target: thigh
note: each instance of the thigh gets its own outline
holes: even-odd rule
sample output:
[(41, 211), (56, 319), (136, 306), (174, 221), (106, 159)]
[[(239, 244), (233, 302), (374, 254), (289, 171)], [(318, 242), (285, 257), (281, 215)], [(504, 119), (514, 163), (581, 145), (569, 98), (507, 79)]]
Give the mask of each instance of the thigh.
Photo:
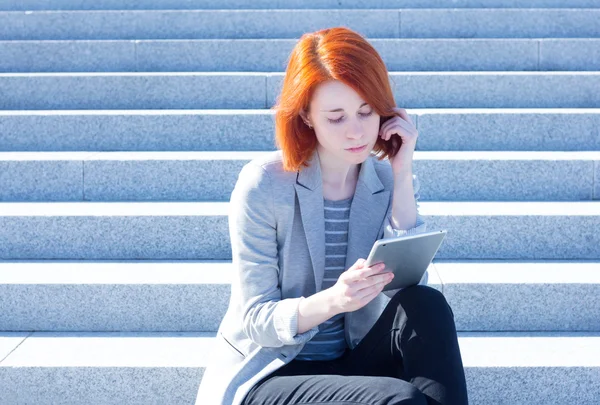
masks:
[(443, 364), (440, 359), (447, 359), (448, 353), (457, 354), (458, 344), (452, 310), (441, 292), (429, 286), (415, 285), (397, 292), (388, 304), (374, 325), (353, 350), (348, 349), (340, 361), (344, 368), (355, 374), (391, 376), (409, 381), (417, 375), (433, 370), (439, 370)]
[(335, 374), (301, 374), (299, 375), (273, 375), (251, 390), (243, 401), (243, 405), (293, 405), (316, 404), (343, 405), (372, 405), (401, 404), (427, 405), (427, 401), (421, 392), (413, 385), (405, 381), (390, 377), (356, 376), (346, 376)]
[(466, 381), (452, 310), (442, 293), (429, 286), (415, 285), (400, 291), (393, 297), (375, 324), (353, 350), (348, 350), (340, 360), (341, 368), (352, 374), (377, 375), (399, 378), (412, 384), (424, 394), (432, 404), (468, 404)]

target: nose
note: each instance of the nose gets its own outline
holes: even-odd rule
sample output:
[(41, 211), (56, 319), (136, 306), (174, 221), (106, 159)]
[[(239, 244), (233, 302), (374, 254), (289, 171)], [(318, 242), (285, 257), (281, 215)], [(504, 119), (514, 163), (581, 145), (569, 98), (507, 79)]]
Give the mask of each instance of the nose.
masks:
[(361, 122), (357, 120), (353, 120), (348, 129), (348, 138), (353, 139), (359, 139), (363, 138), (363, 127)]

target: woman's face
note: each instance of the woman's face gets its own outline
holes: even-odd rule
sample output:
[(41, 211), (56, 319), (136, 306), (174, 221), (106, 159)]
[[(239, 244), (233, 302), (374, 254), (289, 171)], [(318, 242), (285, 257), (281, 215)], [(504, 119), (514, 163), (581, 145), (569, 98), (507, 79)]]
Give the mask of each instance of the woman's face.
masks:
[[(363, 162), (369, 155), (377, 140), (379, 130), (380, 116), (350, 87), (337, 80), (323, 83), (317, 87), (313, 96), (308, 114), (308, 122), (312, 125), (319, 143), (318, 149), (321, 156), (325, 156), (329, 159), (355, 164)], [(366, 145), (364, 149), (357, 153), (346, 149)]]

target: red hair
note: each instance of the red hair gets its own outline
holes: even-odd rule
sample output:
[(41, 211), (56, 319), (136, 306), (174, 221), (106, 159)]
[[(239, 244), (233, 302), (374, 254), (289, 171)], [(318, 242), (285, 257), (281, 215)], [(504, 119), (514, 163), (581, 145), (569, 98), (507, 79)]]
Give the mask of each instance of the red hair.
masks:
[[(309, 166), (306, 162), (318, 145), (318, 141), (313, 130), (306, 125), (298, 113), (303, 110), (308, 111), (310, 100), (317, 86), (325, 81), (338, 80), (355, 90), (373, 109), (380, 117), (380, 126), (394, 116), (401, 116), (392, 108), (396, 107), (386, 66), (380, 55), (366, 39), (356, 32), (344, 27), (334, 27), (302, 35), (291, 53), (284, 77), (281, 91), (275, 104), (271, 109), (275, 110), (275, 136), (276, 146), (282, 150), (284, 171), (297, 171), (303, 166)], [(379, 136), (372, 150), (377, 153), (382, 152), (378, 160), (395, 156), (401, 145), (401, 138), (393, 136), (388, 142)]]

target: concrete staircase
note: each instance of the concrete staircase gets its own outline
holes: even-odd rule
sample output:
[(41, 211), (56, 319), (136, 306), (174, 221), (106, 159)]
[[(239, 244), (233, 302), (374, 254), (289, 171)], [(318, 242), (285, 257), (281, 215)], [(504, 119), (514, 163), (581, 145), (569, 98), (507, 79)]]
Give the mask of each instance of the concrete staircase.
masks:
[(398, 106), (407, 108), (420, 132), (414, 167), (422, 182), (421, 210), (430, 228), (450, 230), (430, 270), (432, 286), (441, 289), (453, 307), (472, 405), (598, 405), (600, 401), (600, 1), (596, 0), (347, 0), (309, 1), (69, 0), (0, 0), (0, 405), (35, 404), (192, 404), (216, 331), (228, 304), (232, 271), (227, 222), (228, 198), (242, 165), (274, 147), (271, 108), (277, 95), (288, 54), (301, 33), (343, 24), (366, 35), (388, 64)]

